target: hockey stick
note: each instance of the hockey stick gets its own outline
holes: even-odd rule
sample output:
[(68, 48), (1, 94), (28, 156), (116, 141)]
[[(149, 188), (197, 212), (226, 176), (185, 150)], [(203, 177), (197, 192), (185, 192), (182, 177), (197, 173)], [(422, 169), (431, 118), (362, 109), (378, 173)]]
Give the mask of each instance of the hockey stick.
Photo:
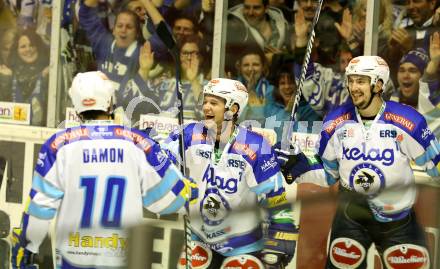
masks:
[[(178, 123), (181, 129), (181, 132), (179, 132), (179, 151), (181, 159), (181, 170), (183, 175), (186, 176), (186, 159), (184, 147), (184, 135), (183, 112), (183, 100), (181, 82), (180, 66), (180, 62), (179, 51), (177, 47), (176, 42), (172, 34), (167, 27), (164, 21), (162, 21), (156, 26), (156, 31), (159, 37), (168, 49), (172, 55), (175, 61), (175, 69), (176, 91), (176, 95), (178, 102)], [(185, 248), (186, 268), (192, 268), (192, 257), (191, 238), (191, 234), (190, 223), (188, 215), (184, 215)]]
[(322, 6), (323, 0), (318, 0), (318, 6), (315, 12), (315, 15), (311, 27), (311, 32), (308, 41), (305, 54), (303, 61), (300, 79), (298, 85), (295, 97), (292, 96), (292, 98), (295, 98), (294, 101), (291, 113), (290, 118), (288, 129), (282, 139), (281, 144), (283, 150), (288, 150), (291, 142), (294, 124), (295, 124), (295, 117), (299, 104), (302, 93), (302, 90), (311, 54), (315, 36), (315, 28), (319, 18)]

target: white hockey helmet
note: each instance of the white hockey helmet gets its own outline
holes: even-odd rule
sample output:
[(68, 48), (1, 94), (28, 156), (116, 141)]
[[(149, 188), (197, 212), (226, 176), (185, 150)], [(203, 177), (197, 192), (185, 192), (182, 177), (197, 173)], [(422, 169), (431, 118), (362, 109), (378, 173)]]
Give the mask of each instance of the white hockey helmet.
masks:
[(245, 86), (239, 81), (230, 79), (222, 78), (216, 78), (210, 80), (207, 85), (204, 86), (203, 91), (203, 95), (208, 94), (212, 95), (217, 96), (225, 100), (225, 108), (230, 109), (233, 104), (239, 105), (238, 116), (242, 113), (247, 104), (248, 100), (248, 92)]
[(103, 73), (99, 71), (91, 71), (93, 72), (78, 73), (74, 78), (71, 86), (69, 90), (69, 95), (72, 101), (74, 107), (78, 114), (80, 113), (91, 110), (108, 111), (116, 88), (114, 83)]
[(362, 75), (370, 77), (370, 83), (372, 87), (381, 79), (383, 84), (382, 89), (384, 90), (389, 79), (390, 72), (389, 67), (385, 60), (378, 56), (359, 56), (352, 59), (349, 63), (345, 71), (347, 77), (351, 75)]

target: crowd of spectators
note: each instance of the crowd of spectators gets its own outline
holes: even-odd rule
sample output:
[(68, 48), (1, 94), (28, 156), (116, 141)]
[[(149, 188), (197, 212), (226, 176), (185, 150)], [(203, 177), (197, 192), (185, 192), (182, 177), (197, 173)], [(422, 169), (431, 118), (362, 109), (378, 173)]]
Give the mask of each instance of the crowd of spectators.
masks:
[[(125, 109), (135, 97), (147, 97), (157, 105), (143, 108), (138, 113), (163, 113), (175, 117), (177, 105), (175, 90), (175, 62), (179, 62), (185, 117), (198, 119), (200, 115), (200, 94), (203, 86), (211, 77), (211, 65), (214, 22), (215, 0), (65, 0), (62, 19), (61, 54), (64, 91), (75, 73), (98, 69), (107, 74), (118, 86), (116, 104)], [(293, 105), (288, 100), (295, 92), (311, 25), (318, 2), (313, 0), (229, 0), (226, 27), (225, 75), (242, 81), (249, 89), (249, 105), (239, 118), (242, 123), (252, 121), (263, 128), (271, 116), (285, 122)], [(384, 58), (390, 66), (392, 79), (384, 93), (384, 98), (407, 104), (428, 115), (436, 111), (440, 98), (438, 53), (440, 25), (440, 4), (438, 0), (381, 0), (380, 5), (378, 55)], [(324, 0), (320, 19), (315, 29), (316, 36), (297, 117), (299, 121), (321, 120), (334, 107), (350, 101), (346, 90), (344, 70), (350, 59), (363, 54), (365, 33), (367, 0)], [(32, 9), (22, 1), (21, 7), (14, 6), (12, 1), (1, 1), (0, 8), (1, 36), (0, 49), (0, 101), (30, 103), (32, 108), (32, 124), (44, 125), (46, 117), (48, 73), (48, 38), (50, 34), (51, 0), (34, 1), (36, 6)], [(165, 29), (173, 34), (176, 44), (172, 51), (157, 32)], [(62, 105), (69, 106), (67, 98)], [(281, 136), (282, 126), (276, 132)]]

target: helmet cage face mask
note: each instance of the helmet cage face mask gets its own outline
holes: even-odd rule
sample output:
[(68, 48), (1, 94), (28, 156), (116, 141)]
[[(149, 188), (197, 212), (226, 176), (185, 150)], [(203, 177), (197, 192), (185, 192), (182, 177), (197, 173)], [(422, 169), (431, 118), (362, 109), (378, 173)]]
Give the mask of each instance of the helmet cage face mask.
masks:
[(382, 82), (382, 91), (384, 90), (389, 79), (389, 75), (390, 73), (389, 68), (386, 62), (381, 57), (377, 56), (359, 56), (352, 59), (349, 64), (346, 68), (345, 72), (346, 76), (346, 83), (348, 86), (348, 76), (353, 75), (359, 75), (368, 76), (370, 79), (370, 83), (372, 90), (374, 87), (380, 79)]
[(216, 78), (209, 81), (207, 85), (203, 87), (203, 96), (207, 95), (207, 94), (219, 97), (225, 100), (225, 109), (228, 110), (232, 107), (233, 104), (237, 104), (239, 108), (237, 115), (238, 117), (242, 113), (245, 108), (247, 104), (248, 98), (248, 93), (246, 87), (240, 82), (236, 80), (227, 79), (223, 78)]

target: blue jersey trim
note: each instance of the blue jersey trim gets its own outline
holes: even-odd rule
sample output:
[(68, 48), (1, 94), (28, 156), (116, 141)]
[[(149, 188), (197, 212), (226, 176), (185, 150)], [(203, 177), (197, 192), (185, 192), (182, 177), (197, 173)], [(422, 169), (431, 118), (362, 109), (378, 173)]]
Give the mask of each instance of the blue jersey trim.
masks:
[(256, 186), (250, 189), (258, 195), (269, 192), (275, 189), (276, 186), (282, 187), (282, 178), (281, 176), (277, 176), (276, 178), (271, 177), (271, 178)]
[(338, 180), (334, 178), (331, 174), (324, 170), (325, 175), (326, 179), (328, 185), (334, 185), (337, 181)]
[(372, 209), (373, 213), (373, 215), (377, 221), (382, 222), (388, 222), (400, 220), (406, 217), (410, 214), (411, 210), (412, 209), (409, 209), (402, 211), (398, 213), (392, 214), (384, 214), (370, 207)]
[(351, 103), (347, 103), (342, 106), (336, 109), (331, 112), (325, 117), (324, 122), (322, 129), (319, 143), (318, 154), (320, 156), (322, 156), (327, 146), (328, 142), (334, 134), (336, 129), (341, 128), (345, 124), (349, 122), (357, 122), (356, 114), (354, 105)]
[(238, 255), (242, 254), (246, 254), (256, 252), (258, 252), (262, 250), (264, 246), (264, 239), (261, 239), (257, 241), (248, 245), (236, 248), (233, 250), (224, 254), (225, 256), (229, 257)]
[(40, 219), (50, 220), (51, 219), (55, 216), (56, 212), (56, 209), (53, 208), (43, 207), (31, 201), (28, 208), (28, 214), (36, 217)]
[(325, 167), (326, 168), (333, 170), (338, 170), (339, 166), (338, 162), (336, 160), (330, 161), (332, 160), (328, 160), (324, 158), (322, 158), (323, 164)]
[(177, 196), (175, 200), (165, 209), (158, 213), (161, 215), (169, 214), (177, 212), (179, 209), (185, 205), (186, 201), (183, 197), (179, 196)]
[(432, 160), (439, 154), (440, 150), (440, 145), (437, 140), (434, 140), (424, 153), (420, 156), (415, 159), (415, 163), (420, 166), (421, 166)]
[(428, 146), (430, 141), (429, 137), (424, 138), (422, 133), (424, 129), (428, 127), (425, 119), (420, 113), (410, 106), (401, 104), (393, 101), (386, 101), (386, 105), (385, 110), (382, 114), (379, 120), (384, 122), (395, 126), (402, 130), (408, 134), (418, 142), (425, 150)]
[(37, 191), (42, 193), (49, 197), (56, 199), (60, 199), (64, 196), (64, 192), (60, 190), (47, 181), (37, 173), (35, 173), (33, 178), (32, 187), (34, 189)]
[(435, 177), (440, 176), (440, 174), (436, 166), (432, 167), (434, 168), (428, 169), (426, 170), (428, 171), (426, 171), (428, 175), (432, 176), (430, 177)]
[(144, 197), (143, 199), (143, 203), (145, 207), (149, 206), (160, 199), (168, 193), (176, 183), (179, 177), (177, 173), (173, 168), (169, 168), (165, 173), (164, 177), (162, 179), (157, 185), (150, 189)]

